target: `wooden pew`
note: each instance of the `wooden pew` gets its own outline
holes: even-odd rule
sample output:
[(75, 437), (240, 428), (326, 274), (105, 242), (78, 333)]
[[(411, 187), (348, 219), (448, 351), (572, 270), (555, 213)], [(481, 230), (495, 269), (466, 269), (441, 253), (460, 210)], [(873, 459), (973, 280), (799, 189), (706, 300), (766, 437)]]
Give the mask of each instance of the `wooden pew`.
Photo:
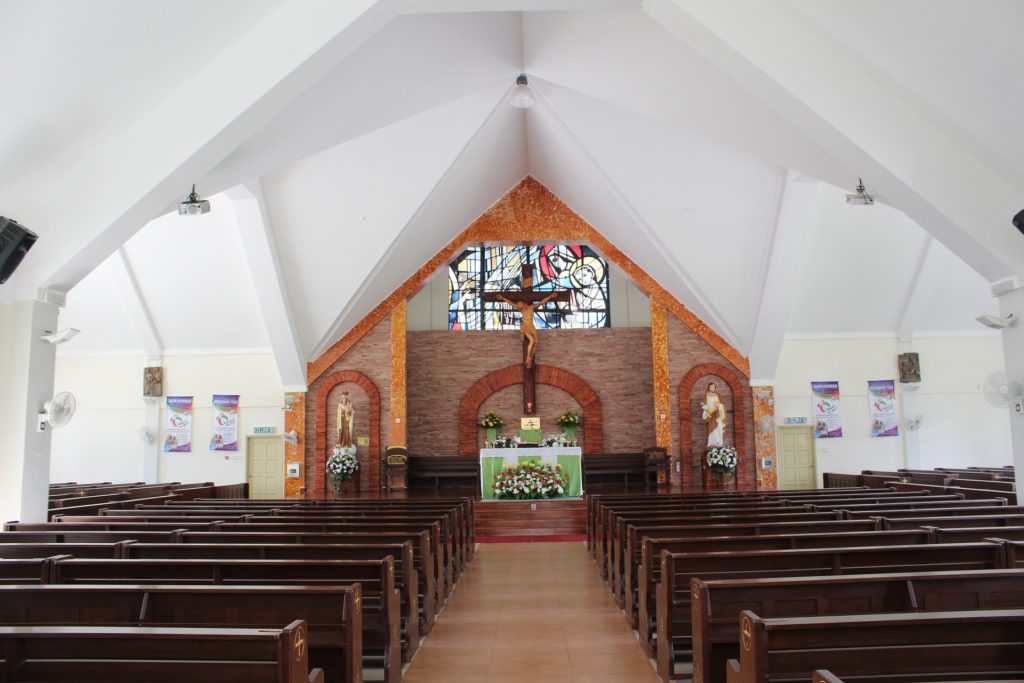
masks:
[(814, 670), (827, 669), (840, 678), (874, 681), (879, 683), (910, 681), (1019, 679), (1024, 677), (1024, 610), (994, 610), (876, 615), (857, 615), (764, 619), (746, 609), (740, 619), (741, 643), (739, 660), (729, 660), (726, 671), (728, 683), (756, 683), (810, 678)]
[(364, 663), (381, 661), (388, 681), (399, 681), (403, 659), (403, 645), (408, 662), (419, 643), (403, 642), (401, 635), (400, 595), (395, 585), (394, 561), (390, 558), (372, 561), (339, 560), (94, 560), (59, 558), (50, 563), (51, 584), (133, 584), (257, 586), (332, 586), (361, 584), (362, 604)]
[(637, 572), (637, 584), (634, 598), (626, 611), (632, 627), (637, 628), (641, 641), (653, 657), (655, 643), (656, 587), (661, 578), (659, 559), (663, 550), (671, 553), (716, 552), (741, 552), (757, 550), (782, 550), (812, 548), (839, 548), (860, 546), (921, 545), (931, 542), (931, 534), (923, 529), (891, 532), (874, 531), (827, 533), (806, 533), (771, 535), (711, 537), (707, 538), (643, 538), (643, 561)]
[(15, 559), (45, 558), (60, 555), (70, 555), (78, 558), (101, 559), (119, 559), (127, 556), (125, 548), (134, 541), (121, 541), (110, 543), (0, 543), (0, 558)]
[(253, 544), (144, 544), (130, 543), (124, 549), (123, 559), (208, 559), (221, 560), (234, 559), (257, 560), (377, 560), (390, 556), (395, 562), (396, 587), (402, 596), (401, 612), (403, 622), (403, 631), (414, 644), (433, 627), (435, 614), (420, 612), (423, 596), (414, 562), (411, 542), (391, 544), (295, 544), (291, 545)]
[(436, 614), (445, 602), (444, 589), (438, 586), (439, 563), (435, 559), (435, 544), (428, 530), (415, 531), (371, 530), (365, 531), (339, 531), (325, 533), (294, 531), (263, 531), (255, 532), (241, 531), (189, 532), (181, 535), (180, 540), (185, 543), (222, 544), (365, 544), (409, 541), (413, 543), (414, 564), (423, 584), (424, 603), (420, 607), (427, 614)]
[[(857, 614), (876, 614), (1008, 608), (1024, 609), (1024, 570), (987, 570), (978, 572), (930, 572), (849, 576), (709, 581), (694, 578), (691, 583), (693, 647), (692, 671), (700, 672), (704, 683), (724, 683), (726, 661), (739, 653), (739, 616), (742, 610), (749, 609), (763, 618)], [(660, 660), (663, 653), (659, 653), (659, 674), (666, 679), (673, 662)]]
[(362, 644), (361, 587), (357, 584), (350, 586), (136, 586), (86, 585), (0, 586), (0, 626), (118, 626), (232, 628), (275, 628), (300, 618), (308, 624), (309, 665), (325, 670), (325, 683), (357, 683), (362, 680)]
[(280, 629), (139, 628), (133, 627), (43, 626), (27, 627), (0, 627), (0, 649), (5, 652), (5, 680), (29, 683), (173, 681), (188, 681), (192, 683), (219, 683), (244, 680), (248, 683), (324, 683), (324, 672), (319, 669), (309, 670), (307, 655), (307, 627), (303, 621), (295, 621)]
[(646, 455), (642, 452), (627, 452), (623, 453), (588, 453), (583, 455), (581, 465), (584, 487), (588, 488), (600, 482), (601, 478), (613, 477), (617, 479), (621, 476), (623, 485), (628, 488), (630, 477), (638, 478), (646, 486), (650, 485), (646, 467)]
[(946, 543), (979, 542), (994, 538), (1017, 541), (1024, 540), (1024, 526), (1014, 527), (978, 527), (956, 528), (945, 528), (926, 526), (922, 527), (931, 534), (934, 542)]
[[(867, 517), (877, 519), (882, 529), (891, 530), (911, 529), (929, 526), (948, 528), (990, 527), (999, 526), (1024, 526), (1024, 514), (1009, 514), (1005, 515), (987, 514), (980, 515), (970, 514), (946, 516), (937, 515), (933, 516), (924, 516), (925, 511), (916, 511), (923, 516), (906, 517), (897, 516), (884, 513), (880, 516)], [(926, 513), (932, 515), (935, 511), (931, 510)]]
[(0, 584), (43, 584), (50, 582), (51, 568), (54, 558), (29, 558), (27, 559), (0, 559)]
[(466, 485), (475, 487), (479, 486), (480, 476), (479, 460), (475, 457), (457, 456), (435, 456), (415, 455), (409, 454), (407, 461), (408, 469), (407, 478), (408, 486), (414, 489), (414, 483), (428, 482), (433, 481), (433, 487), (435, 491), (439, 489), (442, 480), (459, 481)]
[(675, 553), (661, 551), (661, 579), (656, 585), (656, 613), (658, 658), (663, 643), (671, 643), (675, 647), (688, 647), (691, 641), (691, 579), (698, 578), (709, 580), (771, 578), (923, 571), (967, 571), (997, 569), (1005, 567), (1004, 551), (1001, 543), (965, 543), (892, 546), (875, 546), (711, 553)]
[(85, 529), (75, 528), (69, 529), (10, 531), (0, 532), (0, 543), (73, 543), (77, 544), (90, 543), (113, 543), (129, 540), (137, 540), (141, 542), (163, 543), (178, 542), (187, 530), (180, 528), (163, 531), (149, 531), (129, 530), (125, 531), (91, 530), (87, 526)]

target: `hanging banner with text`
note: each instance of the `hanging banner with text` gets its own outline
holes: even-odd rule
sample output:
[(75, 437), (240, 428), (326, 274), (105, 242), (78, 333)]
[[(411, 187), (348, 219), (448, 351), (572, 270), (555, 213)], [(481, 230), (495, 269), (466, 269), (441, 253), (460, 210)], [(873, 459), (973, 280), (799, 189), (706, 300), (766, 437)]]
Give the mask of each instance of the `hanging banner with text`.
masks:
[(872, 437), (898, 436), (898, 426), (895, 390), (895, 380), (875, 380), (868, 382), (868, 394), (870, 406), (870, 413), (872, 422), (871, 433)]
[(814, 438), (832, 438), (843, 437), (840, 414), (840, 399), (839, 384), (836, 380), (829, 382), (811, 382), (813, 400)]
[(167, 411), (166, 416), (164, 452), (191, 452), (193, 407), (193, 396), (167, 396), (166, 401)]
[(212, 425), (210, 451), (238, 451), (238, 417), (239, 395), (213, 395)]

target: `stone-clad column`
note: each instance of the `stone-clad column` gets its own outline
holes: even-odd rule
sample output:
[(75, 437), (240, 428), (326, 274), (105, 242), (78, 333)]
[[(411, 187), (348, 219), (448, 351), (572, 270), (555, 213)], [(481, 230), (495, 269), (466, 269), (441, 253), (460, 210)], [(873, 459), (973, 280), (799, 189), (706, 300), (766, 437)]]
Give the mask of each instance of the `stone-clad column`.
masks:
[[(670, 391), (667, 314), (666, 307), (651, 298), (651, 331), (655, 427), (656, 445), (666, 449), (673, 461), (671, 424)], [(674, 482), (678, 477), (675, 465), (671, 469), (671, 476)]]
[(407, 338), (407, 302), (403, 300), (391, 311), (391, 374), (390, 413), (391, 419), (388, 446), (406, 446), (408, 442), (407, 437), (407, 371), (406, 360)]
[[(286, 465), (285, 494), (286, 498), (306, 498), (305, 445), (305, 402), (306, 394), (302, 392), (286, 392), (285, 397), (285, 404), (286, 408), (284, 429), (286, 433), (295, 432), (298, 441), (294, 444), (285, 442), (285, 461)], [(288, 478), (287, 473), (288, 464), (298, 463), (299, 467), (299, 476), (295, 478)]]
[[(755, 458), (758, 489), (777, 489), (777, 452), (773, 386), (765, 385), (763, 386), (752, 386), (755, 453)], [(770, 458), (771, 465), (768, 469), (762, 466), (764, 458)]]

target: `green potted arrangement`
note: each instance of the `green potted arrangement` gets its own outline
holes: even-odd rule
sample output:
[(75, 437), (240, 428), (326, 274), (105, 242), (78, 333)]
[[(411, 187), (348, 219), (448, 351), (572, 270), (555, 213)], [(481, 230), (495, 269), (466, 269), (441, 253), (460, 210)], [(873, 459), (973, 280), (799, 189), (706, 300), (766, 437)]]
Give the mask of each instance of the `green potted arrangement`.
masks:
[(556, 423), (563, 428), (566, 438), (571, 441), (576, 439), (576, 427), (582, 424), (582, 419), (575, 411), (568, 411), (557, 417)]
[(485, 414), (481, 419), (479, 423), (479, 427), (486, 429), (486, 438), (487, 442), (492, 443), (496, 440), (496, 432), (498, 428), (504, 426), (504, 422), (502, 418), (492, 411)]

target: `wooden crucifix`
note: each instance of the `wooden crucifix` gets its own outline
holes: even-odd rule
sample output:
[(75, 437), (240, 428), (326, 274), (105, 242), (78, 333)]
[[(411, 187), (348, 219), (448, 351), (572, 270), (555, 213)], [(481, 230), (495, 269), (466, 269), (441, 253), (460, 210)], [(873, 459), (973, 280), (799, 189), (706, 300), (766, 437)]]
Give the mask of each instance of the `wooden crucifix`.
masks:
[(485, 292), (482, 299), (486, 302), (502, 302), (511, 305), (520, 311), (522, 318), (520, 330), (523, 348), (523, 406), (525, 415), (534, 415), (537, 409), (536, 396), (535, 367), (534, 360), (537, 344), (537, 329), (533, 319), (536, 310), (551, 301), (568, 303), (571, 295), (567, 290), (548, 292), (538, 292), (533, 289), (533, 266), (529, 264), (522, 264), (521, 291), (515, 292)]

